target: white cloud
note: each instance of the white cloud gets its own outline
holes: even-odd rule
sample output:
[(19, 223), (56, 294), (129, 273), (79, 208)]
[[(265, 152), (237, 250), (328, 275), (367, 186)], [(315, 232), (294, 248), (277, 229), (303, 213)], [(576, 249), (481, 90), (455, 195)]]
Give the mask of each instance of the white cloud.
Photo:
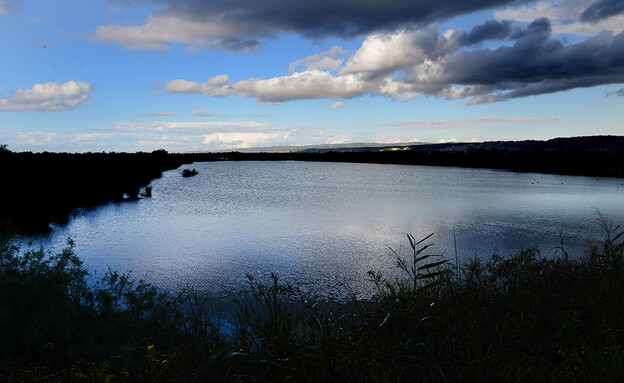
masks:
[(209, 96), (227, 96), (233, 93), (226, 85), (228, 81), (228, 75), (218, 75), (201, 84), (197, 82), (180, 79), (173, 80), (168, 82), (165, 87), (165, 91), (171, 93), (203, 93)]
[(222, 130), (237, 130), (250, 132), (263, 130), (268, 128), (273, 129), (278, 129), (267, 124), (251, 121), (237, 121), (233, 122), (223, 121), (199, 122), (179, 122), (157, 121), (148, 121), (144, 122), (121, 122), (112, 127), (105, 129), (106, 131), (125, 132), (164, 132), (177, 133), (196, 134), (210, 132), (214, 132)]
[[(476, 26), (469, 32), (461, 30), (448, 31), (440, 36), (437, 25), (419, 29), (406, 29), (369, 36), (339, 71), (312, 67), (330, 56), (326, 52), (297, 61), (293, 67), (306, 66), (306, 70), (268, 79), (250, 79), (231, 83), (226, 75), (216, 76), (203, 83), (181, 79), (169, 81), (164, 90), (170, 93), (202, 93), (208, 96), (234, 96), (252, 98), (268, 104), (273, 104), (296, 100), (329, 98), (350, 99), (367, 94), (385, 96), (398, 99), (410, 99), (425, 95), (439, 97), (451, 100), (467, 98), (466, 106), (503, 101), (521, 97), (552, 93), (572, 89), (624, 82), (624, 66), (621, 59), (621, 49), (624, 33), (616, 35), (608, 31), (572, 44), (552, 37), (552, 24), (547, 18), (539, 18), (524, 26), (492, 20)], [(514, 40), (494, 48), (474, 48), (484, 41), (501, 40)]]
[(11, 112), (38, 111), (65, 111), (76, 107), (84, 103), (88, 103), (93, 93), (93, 88), (89, 82), (82, 82), (70, 81), (65, 83), (50, 82), (43, 84), (35, 84), (31, 89), (19, 89), (6, 98), (0, 100), (0, 111)]
[(42, 132), (38, 131), (30, 132), (20, 132), (0, 131), (0, 138), (12, 146), (40, 147), (45, 148), (72, 145), (108, 146), (109, 140), (115, 137), (115, 134), (91, 132), (93, 133), (77, 133), (73, 134), (50, 132)]
[(199, 19), (173, 13), (166, 14), (158, 13), (152, 15), (140, 25), (130, 26), (123, 26), (118, 24), (99, 26), (92, 36), (101, 43), (119, 45), (129, 50), (170, 51), (170, 45), (178, 43), (198, 47), (222, 48), (237, 51), (248, 49), (254, 50), (261, 44), (256, 40), (241, 40), (235, 36), (248, 35), (259, 28), (247, 28), (243, 25), (234, 26), (221, 20), (210, 18)]
[[(360, 48), (347, 61), (337, 73), (331, 73), (337, 71), (343, 62), (342, 56), (348, 52), (336, 46), (329, 50), (294, 62), (289, 66), (290, 75), (264, 79), (252, 79), (229, 83), (227, 75), (216, 76), (203, 83), (181, 79), (171, 80), (166, 84), (165, 91), (171, 93), (202, 93), (208, 96), (234, 96), (254, 98), (268, 104), (279, 104), (286, 101), (307, 99), (334, 98), (351, 99), (368, 93), (403, 99), (414, 98), (426, 93), (431, 93), (431, 88), (437, 92), (445, 92), (447, 97), (451, 94), (451, 89), (441, 88), (436, 84), (430, 85), (425, 81), (441, 69), (436, 63), (447, 55), (456, 52), (460, 47), (458, 40), (461, 33), (450, 32), (443, 36), (439, 35), (437, 25), (419, 29), (402, 29), (392, 33), (381, 33), (367, 37)], [(422, 80), (418, 86), (399, 77), (399, 73), (414, 80)], [(453, 92), (454, 97), (466, 97), (466, 90)], [(302, 66), (304, 71), (292, 72)]]
[(167, 122), (140, 121), (136, 122), (122, 122), (104, 130), (113, 134), (121, 134), (131, 141), (133, 146), (150, 147), (161, 147), (177, 151), (230, 150), (266, 146), (292, 144), (300, 139), (307, 143), (309, 135), (317, 130), (313, 128), (306, 128), (277, 126), (253, 121), (237, 121), (231, 122), (225, 121), (203, 122)]
[(437, 26), (431, 26), (421, 29), (406, 29), (391, 33), (377, 34), (367, 37), (358, 50), (348, 61), (339, 74), (363, 74), (370, 78), (376, 78), (385, 76), (423, 62), (431, 57), (440, 38)]
[(221, 132), (205, 135), (202, 143), (212, 149), (237, 149), (275, 145), (288, 140), (296, 133), (292, 131), (284, 131), (280, 132)]
[(342, 109), (346, 107), (346, 105), (342, 102), (335, 102), (331, 107), (332, 110)]
[(208, 80), (206, 84), (210, 86), (216, 87), (224, 85), (228, 83), (228, 75), (218, 75)]
[(458, 142), (458, 139), (456, 138), (452, 138), (448, 139), (440, 139), (439, 138), (438, 143), (454, 143)]
[(292, 100), (327, 98), (351, 98), (360, 96), (367, 91), (374, 89), (360, 77), (355, 75), (334, 76), (328, 72), (315, 69), (303, 72), (296, 72), (291, 75), (263, 80), (254, 79), (237, 82), (231, 86), (231, 93), (259, 99), (261, 101), (274, 101), (278, 102)]
[(72, 137), (77, 141), (92, 141), (105, 139), (109, 139), (113, 137), (113, 134), (103, 133), (84, 133), (80, 134), (74, 134)]
[(186, 142), (178, 140), (158, 139), (156, 140), (141, 140), (134, 143), (134, 146), (139, 147), (146, 147), (150, 148), (159, 147), (159, 148), (166, 147), (178, 147)]
[[(233, 95), (254, 98), (267, 103), (280, 103), (284, 101), (304, 99), (331, 98), (351, 98), (359, 96), (369, 90), (368, 84), (358, 76), (353, 75), (335, 76), (326, 71), (314, 69), (302, 72), (296, 72), (288, 76), (277, 77), (265, 80), (259, 79), (244, 80), (231, 84), (227, 84), (220, 86), (215, 86), (211, 82), (214, 78), (202, 84), (197, 82), (180, 79), (169, 81), (164, 90), (171, 93), (203, 93), (209, 96), (229, 96)], [(222, 78), (225, 76), (216, 76)]]
[(170, 93), (200, 93), (202, 88), (201, 84), (193, 81), (189, 81), (181, 79), (177, 79), (168, 82), (165, 88), (166, 91)]

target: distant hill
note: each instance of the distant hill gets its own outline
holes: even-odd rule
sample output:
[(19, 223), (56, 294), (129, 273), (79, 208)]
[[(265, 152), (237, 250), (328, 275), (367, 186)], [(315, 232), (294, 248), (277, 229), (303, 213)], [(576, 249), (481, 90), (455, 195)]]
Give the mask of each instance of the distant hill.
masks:
[(385, 143), (375, 143), (355, 142), (353, 143), (330, 144), (297, 146), (291, 145), (260, 147), (237, 149), (237, 151), (244, 153), (256, 153), (260, 152), (273, 153), (302, 152), (308, 152), (313, 153), (317, 152), (338, 151), (372, 151), (383, 150), (394, 147), (405, 147), (417, 145), (421, 143), (409, 142)]
[(535, 140), (515, 141), (493, 141), (473, 143), (442, 143), (438, 144), (430, 143), (415, 144), (411, 143), (381, 144), (362, 144), (336, 145), (317, 147), (308, 147), (295, 151), (305, 153), (342, 152), (360, 152), (393, 151), (403, 150), (408, 151), (458, 152), (463, 152), (469, 150), (489, 150), (522, 151), (567, 150), (607, 150), (624, 151), (624, 136), (589, 136), (562, 138), (556, 138), (544, 141)]

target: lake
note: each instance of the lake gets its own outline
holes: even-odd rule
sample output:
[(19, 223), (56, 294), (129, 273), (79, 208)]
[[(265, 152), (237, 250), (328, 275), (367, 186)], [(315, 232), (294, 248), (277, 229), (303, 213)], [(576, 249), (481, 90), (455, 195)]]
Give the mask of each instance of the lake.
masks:
[[(406, 233), (422, 238), (431, 233), (432, 251), (455, 258), (454, 234), (460, 261), (475, 256), (486, 258), (496, 251), (505, 254), (529, 247), (536, 247), (545, 255), (553, 255), (563, 238), (565, 249), (574, 257), (603, 239), (604, 232), (596, 222), (596, 210), (606, 213), (616, 224), (624, 223), (624, 180), (618, 179), (519, 173), (482, 169), (417, 166), (286, 161), (282, 162), (202, 162), (164, 173), (162, 178), (152, 181), (152, 197), (132, 202), (111, 203), (75, 216), (65, 227), (55, 227), (49, 235), (36, 238), (35, 242), (54, 250), (61, 250), (69, 236), (75, 240), (75, 252), (98, 278), (109, 268), (132, 274), (163, 288), (174, 290), (189, 283), (200, 289), (217, 292), (237, 291), (244, 286), (246, 273), (262, 278), (273, 272), (284, 280), (337, 297), (345, 297), (346, 285), (366, 296), (371, 284), (365, 280), (367, 270), (381, 270), (388, 274), (397, 272), (389, 248), (408, 254)], [(180, 171), (185, 168), (197, 168), (199, 175), (183, 179)]]

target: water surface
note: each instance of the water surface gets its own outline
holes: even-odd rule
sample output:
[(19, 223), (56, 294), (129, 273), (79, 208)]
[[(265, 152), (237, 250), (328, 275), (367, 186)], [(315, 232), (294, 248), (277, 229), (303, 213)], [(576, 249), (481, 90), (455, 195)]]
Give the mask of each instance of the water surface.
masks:
[(505, 254), (529, 247), (536, 247), (545, 254), (552, 254), (562, 238), (569, 253), (578, 255), (603, 237), (594, 217), (596, 209), (606, 213), (617, 223), (624, 223), (624, 187), (621, 179), (517, 173), (494, 170), (395, 165), (303, 162), (205, 162), (184, 166), (200, 171), (196, 177), (182, 178), (181, 169), (165, 172), (162, 178), (152, 181), (152, 197), (133, 202), (111, 203), (73, 218), (67, 226), (55, 228), (50, 235), (38, 239), (46, 248), (61, 249), (69, 236), (75, 240), (76, 252), (99, 277), (109, 268), (124, 272), (128, 271), (161, 287), (174, 289), (188, 282), (203, 289), (236, 290), (243, 287), (245, 274), (262, 277), (274, 272), (286, 280), (336, 296), (345, 296), (344, 284), (364, 293), (370, 285), (365, 279), (367, 270), (382, 270), (390, 274), (395, 270), (388, 246), (396, 250), (407, 245), (405, 232), (421, 238), (433, 232), (433, 251), (455, 257), (454, 232), (460, 260), (474, 256), (487, 257), (495, 251)]

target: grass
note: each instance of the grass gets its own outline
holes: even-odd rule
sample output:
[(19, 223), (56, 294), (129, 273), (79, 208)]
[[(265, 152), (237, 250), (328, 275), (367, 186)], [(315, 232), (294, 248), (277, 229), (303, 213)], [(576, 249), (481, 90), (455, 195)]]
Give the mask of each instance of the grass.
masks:
[(429, 236), (420, 241), (408, 234), (409, 253), (392, 252), (402, 276), (390, 278), (372, 270), (368, 275), (376, 293), (371, 299), (361, 299), (353, 292), (349, 303), (336, 303), (281, 282), (277, 275), (263, 281), (248, 276), (246, 297), (240, 301), (235, 328), (226, 331), (217, 309), (209, 304), (210, 300), (190, 287), (177, 296), (166, 295), (143, 281), (133, 281), (130, 276), (110, 272), (94, 286), (85, 282), (88, 274), (74, 253), (71, 241), (62, 253), (53, 255), (42, 249), (20, 249), (5, 240), (0, 250), (0, 381), (28, 381), (120, 382), (129, 381), (347, 381), (360, 382), (375, 381), (610, 382), (624, 381), (623, 333), (624, 329), (624, 274), (623, 233), (602, 216), (606, 239), (578, 258), (570, 258), (563, 247), (556, 257), (548, 259), (532, 248), (510, 256), (492, 255), (486, 262), (475, 258), (462, 265), (429, 253)]

